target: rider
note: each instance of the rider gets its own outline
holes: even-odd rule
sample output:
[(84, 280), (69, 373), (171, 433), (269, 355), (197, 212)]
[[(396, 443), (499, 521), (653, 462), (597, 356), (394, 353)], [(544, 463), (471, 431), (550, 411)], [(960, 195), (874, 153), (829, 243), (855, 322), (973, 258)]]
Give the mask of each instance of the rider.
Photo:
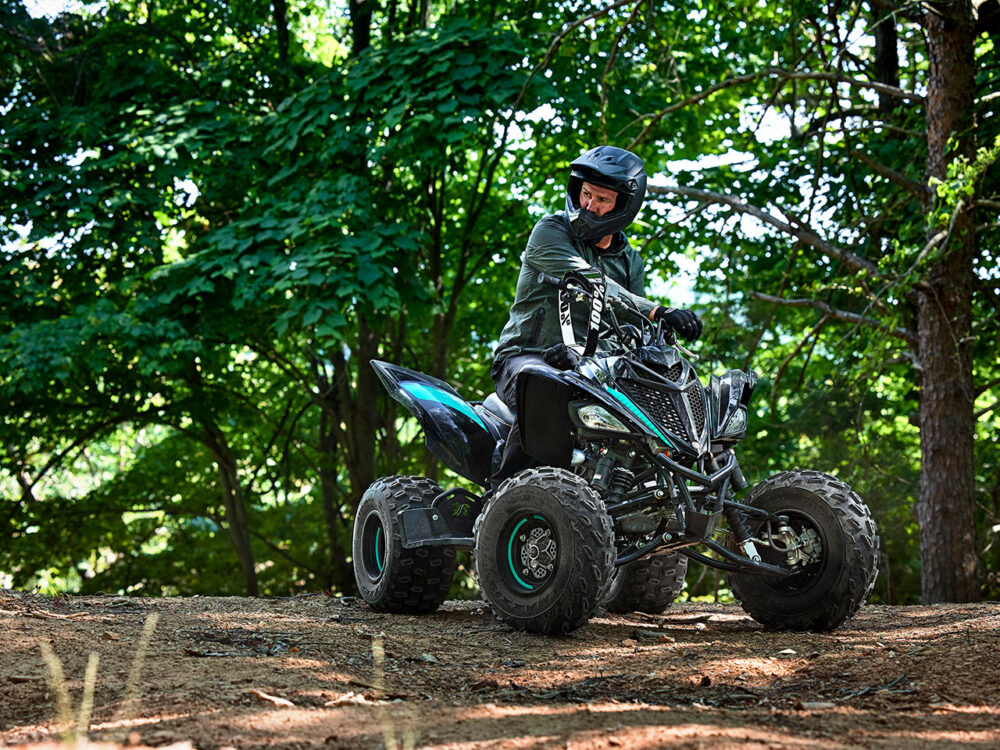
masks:
[[(628, 297), (651, 321), (663, 320), (683, 338), (693, 341), (701, 335), (702, 323), (692, 311), (659, 306), (644, 297), (644, 263), (623, 233), (639, 212), (645, 196), (647, 179), (641, 158), (625, 149), (602, 145), (586, 152), (572, 163), (566, 194), (566, 212), (545, 216), (534, 227), (524, 251), (514, 301), (494, 355), (492, 374), (498, 396), (512, 409), (516, 408), (516, 377), (525, 367), (542, 363), (564, 370), (573, 368), (581, 355), (564, 342), (558, 314), (558, 289), (538, 282), (539, 271), (561, 279), (566, 272), (597, 269), (603, 274), (607, 296)], [(502, 464), (493, 477), (494, 484), (534, 464), (521, 447), (518, 428), (515, 423), (505, 446)], [(573, 341), (585, 341), (589, 315), (586, 310), (576, 309), (572, 317)], [(599, 340), (597, 350), (604, 348)]]

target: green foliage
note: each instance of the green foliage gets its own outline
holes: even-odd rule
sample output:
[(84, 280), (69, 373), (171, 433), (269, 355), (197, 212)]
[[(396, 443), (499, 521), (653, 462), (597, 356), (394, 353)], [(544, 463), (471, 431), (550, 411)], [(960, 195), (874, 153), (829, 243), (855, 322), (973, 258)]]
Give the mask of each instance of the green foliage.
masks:
[[(831, 471), (854, 484), (877, 512), (891, 571), (880, 597), (911, 602), (919, 592), (915, 501), (919, 480), (918, 397), (907, 344), (888, 332), (914, 324), (907, 293), (928, 261), (923, 202), (870, 164), (872, 160), (915, 182), (923, 180), (926, 151), (923, 108), (821, 77), (787, 77), (774, 71), (812, 71), (874, 81), (868, 11), (810, 2), (786, 8), (754, 2), (625, 5), (610, 12), (596, 1), (429, 3), (428, 12), (375, 10), (367, 49), (353, 48), (350, 17), (310, 0), (290, 3), (287, 50), (267, 3), (112, 3), (95, 12), (32, 19), (21, 2), (0, 0), (0, 189), (0, 539), (0, 568), (18, 587), (159, 593), (239, 593), (249, 585), (237, 559), (242, 533), (262, 593), (288, 593), (306, 585), (350, 589), (349, 541), (352, 509), (374, 475), (435, 472), (414, 422), (384, 395), (367, 363), (378, 356), (448, 379), (472, 400), (490, 393), (490, 355), (514, 291), (515, 269), (534, 216), (561, 207), (566, 163), (593, 143), (635, 144), (655, 181), (730, 195), (818, 232), (878, 269), (860, 273), (721, 204), (650, 202), (632, 239), (661, 279), (697, 262), (695, 293), (707, 330), (701, 372), (752, 366), (764, 374), (742, 459), (751, 480), (798, 465)], [(997, 225), (986, 220), (977, 265), (975, 379), (993, 386), (978, 394), (977, 480), (983, 560), (996, 571), (1000, 514), (996, 431)], [(981, 116), (979, 155), (955, 161), (938, 190), (936, 225), (946, 225), (959, 204), (998, 194), (996, 117)], [(927, 80), (927, 60), (920, 28), (900, 18), (901, 87)], [(880, 320), (881, 327), (848, 325), (809, 307), (776, 307), (753, 298), (754, 292), (811, 299)], [(977, 44), (980, 88), (995, 87), (996, 48), (985, 36)], [(710, 595), (715, 585), (705, 577), (689, 595)], [(452, 593), (471, 593), (465, 577)]]

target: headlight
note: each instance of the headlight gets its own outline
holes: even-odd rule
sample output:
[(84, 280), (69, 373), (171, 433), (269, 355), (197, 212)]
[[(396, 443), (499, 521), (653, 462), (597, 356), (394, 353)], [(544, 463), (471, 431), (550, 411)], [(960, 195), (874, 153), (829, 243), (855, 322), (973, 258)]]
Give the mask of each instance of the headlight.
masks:
[(624, 425), (621, 421), (602, 406), (593, 404), (580, 407), (577, 412), (579, 418), (582, 424), (589, 428), (599, 430), (609, 431), (630, 432), (629, 428)]
[(741, 408), (737, 408), (730, 417), (725, 426), (722, 435), (730, 435), (739, 433), (745, 431), (747, 423), (747, 416), (746, 411)]

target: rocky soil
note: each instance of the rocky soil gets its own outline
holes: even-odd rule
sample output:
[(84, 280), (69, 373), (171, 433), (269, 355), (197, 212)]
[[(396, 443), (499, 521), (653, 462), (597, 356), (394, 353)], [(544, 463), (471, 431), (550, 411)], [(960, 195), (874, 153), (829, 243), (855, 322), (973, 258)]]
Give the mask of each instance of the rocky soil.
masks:
[(850, 748), (1000, 748), (1000, 604), (863, 608), (857, 617), (830, 635), (766, 632), (734, 605), (680, 604), (661, 615), (604, 616), (566, 637), (541, 637), (512, 632), (477, 602), (448, 602), (435, 615), (416, 617), (376, 614), (360, 601), (310, 594), (288, 599), (200, 598), (47, 597), (0, 590), (0, 747), (41, 747), (75, 739), (93, 747), (252, 748)]

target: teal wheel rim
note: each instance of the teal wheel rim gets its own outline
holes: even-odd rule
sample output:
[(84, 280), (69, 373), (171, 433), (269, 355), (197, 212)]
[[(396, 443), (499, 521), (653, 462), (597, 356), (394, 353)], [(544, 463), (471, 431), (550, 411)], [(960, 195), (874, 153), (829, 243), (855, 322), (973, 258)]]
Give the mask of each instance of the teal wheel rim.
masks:
[(546, 588), (553, 579), (558, 568), (558, 541), (553, 527), (543, 515), (535, 512), (517, 514), (510, 519), (500, 537), (498, 551), (504, 578), (509, 588), (522, 595), (534, 595)]
[(382, 575), (386, 566), (388, 551), (386, 541), (386, 532), (381, 518), (378, 513), (373, 512), (365, 520), (362, 532), (362, 565), (367, 576), (373, 581), (378, 580)]

